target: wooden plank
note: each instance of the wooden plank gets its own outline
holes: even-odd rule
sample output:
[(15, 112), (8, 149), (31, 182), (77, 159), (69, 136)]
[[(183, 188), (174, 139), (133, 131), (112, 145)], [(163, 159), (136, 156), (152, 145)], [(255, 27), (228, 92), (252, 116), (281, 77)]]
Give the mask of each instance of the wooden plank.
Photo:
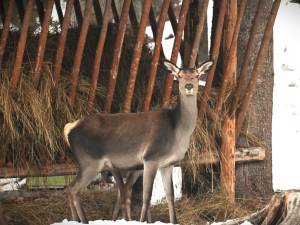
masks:
[(26, 168), (26, 169), (6, 168), (0, 168), (0, 178), (19, 177), (41, 176), (52, 176), (65, 175), (69, 175), (76, 174), (78, 170), (78, 165), (74, 163), (69, 163), (71, 164), (55, 164), (47, 166), (44, 168), (36, 168), (32, 169)]
[[(76, 174), (78, 170), (78, 165), (75, 163), (68, 163), (64, 164), (55, 164), (47, 166), (43, 168), (28, 169), (4, 168), (0, 168), (0, 178), (18, 177), (39, 176), (48, 176), (69, 175)], [(235, 157), (236, 163), (248, 163), (252, 162), (261, 161), (265, 159), (265, 155), (266, 150), (261, 147), (251, 147), (249, 148), (241, 148), (237, 149), (235, 153)], [(207, 152), (202, 154), (199, 158), (201, 159), (196, 162), (196, 164), (201, 165), (210, 164), (214, 164), (219, 162), (219, 158), (218, 154), (214, 153), (209, 153)], [(180, 165), (189, 164), (189, 160), (186, 160), (179, 164)]]
[[(265, 160), (266, 155), (266, 151), (264, 148), (260, 147), (252, 147), (248, 148), (240, 148), (236, 149), (235, 154), (235, 163), (248, 163), (260, 161)], [(219, 163), (220, 159), (220, 156), (216, 153), (210, 152), (206, 152), (201, 154), (198, 158), (200, 159), (195, 162), (198, 165), (214, 164)], [(190, 162), (188, 161), (183, 161), (183, 164), (187, 164)]]

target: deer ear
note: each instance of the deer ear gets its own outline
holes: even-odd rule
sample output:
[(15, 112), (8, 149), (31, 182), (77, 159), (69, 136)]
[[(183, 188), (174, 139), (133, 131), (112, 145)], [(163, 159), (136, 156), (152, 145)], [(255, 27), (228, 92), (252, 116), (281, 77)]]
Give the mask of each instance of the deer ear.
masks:
[(173, 75), (177, 77), (178, 77), (178, 73), (180, 72), (180, 69), (175, 65), (169, 61), (164, 61), (164, 64), (166, 67), (172, 74)]
[(207, 61), (203, 63), (203, 65), (202, 63), (200, 67), (196, 69), (198, 74), (198, 78), (200, 78), (200, 76), (204, 74), (210, 69), (213, 64), (213, 61)]

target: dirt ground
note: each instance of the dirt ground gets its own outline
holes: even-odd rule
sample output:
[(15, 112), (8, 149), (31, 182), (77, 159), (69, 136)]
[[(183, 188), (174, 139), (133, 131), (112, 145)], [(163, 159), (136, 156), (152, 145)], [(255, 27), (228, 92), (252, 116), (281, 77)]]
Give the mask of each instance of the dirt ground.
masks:
[[(8, 225), (48, 225), (55, 222), (59, 222), (66, 218), (71, 220), (71, 214), (68, 205), (66, 195), (62, 190), (37, 192), (33, 193), (31, 197), (24, 198), (21, 196), (12, 201), (7, 202), (3, 204), (4, 212)], [(214, 221), (243, 216), (255, 211), (264, 206), (267, 199), (256, 198), (254, 199), (238, 199), (235, 205), (229, 204), (221, 194), (215, 193), (197, 197), (184, 197), (175, 203), (178, 221), (178, 223), (184, 225), (191, 224), (204, 225), (208, 221)], [(83, 206), (89, 220), (106, 219), (111, 219), (114, 203), (116, 198), (116, 194), (115, 190), (106, 191), (92, 190), (86, 190), (81, 195)], [(168, 222), (169, 218), (167, 204), (162, 204), (151, 207), (152, 219), (154, 221)], [(137, 199), (133, 199), (133, 219), (138, 220), (141, 207)]]

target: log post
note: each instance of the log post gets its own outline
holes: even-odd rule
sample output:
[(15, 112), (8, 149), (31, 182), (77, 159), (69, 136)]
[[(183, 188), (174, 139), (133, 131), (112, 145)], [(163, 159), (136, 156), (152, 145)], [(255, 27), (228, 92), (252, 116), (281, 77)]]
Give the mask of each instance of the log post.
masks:
[[(220, 152), (221, 152), (220, 163), (221, 169), (220, 180), (221, 190), (228, 195), (228, 199), (232, 204), (235, 200), (235, 154), (234, 156), (235, 148), (235, 118), (226, 116), (223, 121), (222, 134), (222, 142)], [(236, 47), (232, 46), (234, 37), (235, 35), (235, 40), (237, 35), (235, 30), (237, 19), (237, 2), (234, 0), (228, 0), (225, 18), (224, 31), (224, 36), (223, 49), (226, 56), (222, 58), (227, 58), (231, 60), (227, 62), (226, 70), (228, 77), (229, 85), (233, 85), (235, 83), (237, 66), (237, 58)], [(229, 52), (231, 55), (227, 56)], [(236, 41), (233, 43), (236, 45)], [(225, 79), (222, 81), (225, 82)]]

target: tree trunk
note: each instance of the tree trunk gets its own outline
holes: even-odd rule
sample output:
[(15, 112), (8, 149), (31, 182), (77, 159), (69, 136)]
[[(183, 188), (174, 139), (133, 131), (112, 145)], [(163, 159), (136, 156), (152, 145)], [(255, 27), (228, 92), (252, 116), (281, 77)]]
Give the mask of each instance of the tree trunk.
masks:
[[(237, 165), (236, 170), (236, 192), (237, 196), (255, 192), (262, 195), (270, 194), (272, 191), (272, 157), (271, 153), (272, 143), (272, 107), (273, 85), (273, 47), (271, 42), (267, 57), (258, 79), (255, 92), (252, 99), (252, 102), (248, 111), (249, 115), (247, 126), (244, 126), (244, 132), (253, 134), (259, 139), (258, 141), (266, 146), (266, 160), (261, 162), (253, 163), (249, 164)], [(238, 68), (241, 67), (243, 56), (245, 51), (257, 5), (258, 0), (248, 1), (248, 4), (242, 24), (239, 38), (238, 57)], [(263, 15), (260, 15), (260, 24), (256, 38), (251, 59), (251, 64), (249, 70), (249, 79), (251, 76), (250, 70), (251, 72), (260, 45), (269, 12), (272, 6), (273, 0), (262, 0), (264, 3)], [(248, 143), (247, 139), (241, 137), (238, 141), (238, 145), (253, 145), (253, 143)]]
[[(226, 193), (229, 201), (234, 203), (235, 199), (235, 154), (234, 156), (236, 146), (235, 139), (236, 134), (235, 133), (235, 118), (225, 117), (223, 121), (222, 133), (222, 137), (220, 153), (220, 169), (221, 167), (220, 182), (221, 190)], [(237, 4), (235, 0), (227, 0), (227, 9), (225, 18), (223, 38), (223, 51), (225, 54), (225, 60), (229, 60), (229, 52), (231, 47), (234, 34), (235, 27), (237, 19)], [(230, 74), (229, 79), (228, 86), (232, 86), (235, 84), (237, 63), (236, 50), (229, 67)], [(223, 75), (226, 70), (224, 66)], [(225, 62), (225, 65), (229, 63), (230, 62)]]

